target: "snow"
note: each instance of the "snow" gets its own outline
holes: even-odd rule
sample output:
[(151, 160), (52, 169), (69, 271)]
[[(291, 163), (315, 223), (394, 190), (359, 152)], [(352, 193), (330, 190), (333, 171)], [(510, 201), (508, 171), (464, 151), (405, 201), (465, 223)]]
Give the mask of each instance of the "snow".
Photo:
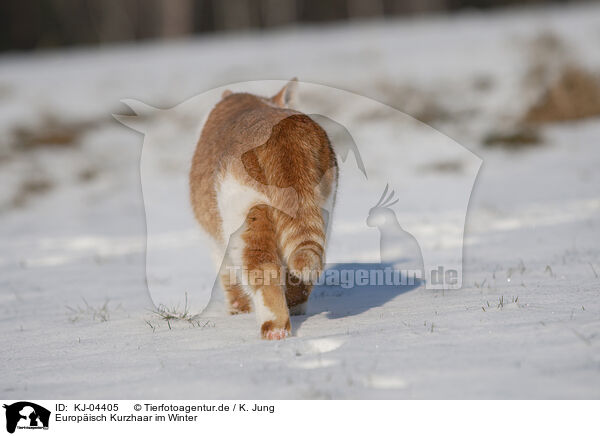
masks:
[[(562, 8), (518, 10), (339, 25), (157, 43), (50, 52), (40, 55), (5, 55), (0, 60), (0, 181), (0, 330), (1, 363), (0, 396), (41, 398), (597, 398), (600, 391), (600, 270), (599, 123), (596, 118), (543, 127), (541, 144), (513, 151), (482, 146), (485, 133), (518, 117), (528, 104), (522, 83), (529, 64), (530, 41), (542, 32), (552, 32), (570, 47), (570, 56), (582, 66), (598, 70), (599, 5), (589, 4)], [(319, 287), (312, 294), (307, 315), (292, 318), (293, 337), (277, 342), (260, 341), (254, 315), (225, 316), (214, 312), (191, 323), (157, 317), (146, 284), (146, 213), (139, 176), (143, 136), (114, 121), (110, 115), (127, 111), (120, 101), (129, 98), (167, 109), (215, 87), (253, 80), (293, 78), (328, 85), (418, 112), (398, 89), (407, 86), (437, 103), (452, 116), (434, 118), (434, 126), (483, 160), (470, 201), (465, 230), (463, 289), (441, 291), (418, 286), (390, 287)], [(398, 176), (407, 183), (418, 177), (423, 187), (417, 191), (398, 186), (397, 219), (424, 232), (450, 236), (438, 249), (445, 256), (452, 252), (452, 234), (460, 225), (460, 209), (437, 208), (426, 200), (441, 180), (450, 186), (468, 182), (468, 165), (457, 171), (440, 171), (426, 165), (447, 162), (447, 156), (432, 161), (422, 152), (404, 154), (383, 140), (394, 133), (420, 144), (424, 137), (415, 129), (388, 130), (375, 112), (361, 118), (354, 107), (334, 107), (328, 109), (369, 128), (379, 127), (381, 162), (385, 166), (407, 158), (411, 169)], [(341, 185), (334, 224), (340, 242), (330, 253), (345, 262), (376, 262), (378, 231), (356, 232), (379, 196), (352, 183)], [(150, 161), (152, 182), (167, 189), (185, 179), (187, 151), (177, 145), (196, 135), (200, 116), (181, 114), (159, 128), (158, 136), (178, 140)], [(87, 125), (71, 146), (41, 147), (27, 151), (11, 149), (15, 127), (41, 128), (48, 117)], [(194, 235), (185, 229), (161, 229), (160, 247), (170, 254), (194, 245)], [(33, 177), (49, 184), (47, 192), (23, 191), (23, 183)], [(303, 96), (308, 104), (332, 105), (312, 94)], [(374, 191), (386, 186), (372, 167)], [(492, 84), (486, 91), (472, 85), (480, 77)], [(435, 222), (420, 221), (423, 211), (439, 215)]]

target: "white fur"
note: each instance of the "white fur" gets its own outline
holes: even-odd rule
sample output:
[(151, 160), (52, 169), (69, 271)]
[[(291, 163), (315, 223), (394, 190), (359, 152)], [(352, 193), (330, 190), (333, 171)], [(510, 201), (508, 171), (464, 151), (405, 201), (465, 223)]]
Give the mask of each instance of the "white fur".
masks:
[(253, 303), (259, 325), (261, 325), (267, 321), (274, 321), (276, 318), (274, 313), (265, 305), (263, 297), (263, 291), (264, 290), (260, 289), (252, 294)]
[[(252, 296), (253, 292), (249, 288), (243, 273), (243, 254), (245, 244), (241, 236), (246, 229), (246, 218), (249, 211), (256, 204), (268, 204), (267, 198), (262, 194), (243, 184), (227, 172), (217, 183), (216, 189), (218, 210), (222, 220), (222, 239), (226, 242), (226, 246), (215, 251), (215, 257), (221, 255), (224, 260), (222, 268), (233, 267), (237, 281), (232, 283), (239, 283), (247, 295)], [(226, 271), (228, 275), (232, 271)]]
[(218, 209), (222, 220), (223, 241), (228, 241), (230, 236), (240, 228), (245, 221), (249, 210), (254, 206), (258, 204), (270, 204), (265, 195), (243, 184), (232, 175), (227, 172), (221, 179), (216, 187)]

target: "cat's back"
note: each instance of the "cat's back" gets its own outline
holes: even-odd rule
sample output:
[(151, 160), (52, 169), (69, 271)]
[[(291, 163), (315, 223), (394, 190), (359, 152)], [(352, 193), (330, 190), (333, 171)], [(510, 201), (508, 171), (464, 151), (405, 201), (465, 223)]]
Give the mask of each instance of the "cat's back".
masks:
[(218, 103), (208, 116), (197, 144), (193, 158), (190, 173), (190, 191), (192, 206), (196, 217), (202, 226), (216, 239), (220, 239), (220, 230), (221, 218), (218, 214), (216, 185), (219, 178), (229, 171), (232, 162), (240, 162), (245, 153), (266, 143), (271, 135), (274, 126), (282, 120), (299, 113), (291, 109), (279, 107), (260, 97), (244, 93), (228, 94)]
[[(231, 94), (219, 102), (211, 112), (205, 124), (196, 149), (196, 156), (204, 158), (208, 162), (218, 163), (224, 156), (236, 156), (263, 144), (269, 139), (273, 127), (280, 121), (299, 112), (285, 108), (281, 108), (269, 103), (265, 99), (249, 94)], [(194, 164), (201, 164), (201, 162), (194, 162)]]

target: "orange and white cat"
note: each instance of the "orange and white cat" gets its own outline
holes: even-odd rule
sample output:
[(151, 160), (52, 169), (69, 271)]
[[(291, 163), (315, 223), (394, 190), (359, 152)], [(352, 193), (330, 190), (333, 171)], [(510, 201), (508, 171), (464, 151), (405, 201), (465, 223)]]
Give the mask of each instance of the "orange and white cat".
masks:
[(325, 131), (307, 115), (288, 108), (296, 83), (294, 78), (273, 97), (267, 98), (245, 93), (224, 92), (221, 100), (210, 113), (203, 129), (194, 154), (190, 174), (191, 203), (197, 220), (215, 243), (214, 258), (221, 261), (219, 275), (230, 313), (256, 312), (262, 339), (282, 339), (291, 334), (290, 315), (303, 314), (314, 282), (324, 265), (324, 253), (329, 215), (325, 211), (332, 211), (337, 185), (338, 169), (335, 154)]

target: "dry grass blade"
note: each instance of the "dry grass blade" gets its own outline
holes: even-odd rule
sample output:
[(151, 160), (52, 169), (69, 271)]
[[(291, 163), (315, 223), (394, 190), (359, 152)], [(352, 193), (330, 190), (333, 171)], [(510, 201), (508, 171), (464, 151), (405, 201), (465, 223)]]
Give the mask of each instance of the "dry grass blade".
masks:
[(69, 316), (68, 318), (70, 322), (76, 322), (86, 318), (91, 318), (93, 321), (106, 322), (110, 320), (109, 300), (106, 300), (101, 306), (95, 307), (89, 304), (86, 300), (82, 298), (84, 305), (83, 307), (79, 306), (74, 307), (68, 306), (65, 307), (69, 310)]

